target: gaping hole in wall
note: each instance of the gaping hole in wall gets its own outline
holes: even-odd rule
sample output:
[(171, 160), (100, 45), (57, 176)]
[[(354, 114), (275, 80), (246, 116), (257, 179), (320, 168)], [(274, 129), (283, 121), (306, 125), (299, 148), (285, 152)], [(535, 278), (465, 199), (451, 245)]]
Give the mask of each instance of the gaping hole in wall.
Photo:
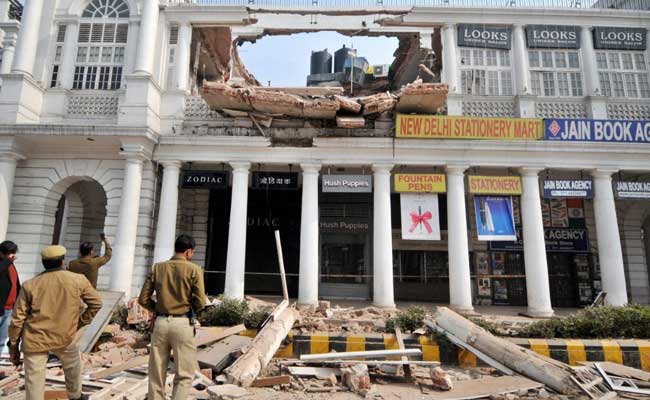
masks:
[(441, 50), (439, 29), (432, 34), (408, 33), (372, 33), (368, 31), (304, 31), (266, 30), (263, 34), (249, 37), (241, 35), (234, 37), (230, 27), (202, 27), (194, 30), (191, 59), (195, 87), (211, 108), (226, 117), (251, 117), (262, 134), (264, 127), (271, 127), (274, 118), (296, 118), (331, 121), (331, 125), (343, 128), (364, 128), (371, 121), (384, 113), (445, 113), (447, 86), (440, 83), (441, 64), (439, 55)]

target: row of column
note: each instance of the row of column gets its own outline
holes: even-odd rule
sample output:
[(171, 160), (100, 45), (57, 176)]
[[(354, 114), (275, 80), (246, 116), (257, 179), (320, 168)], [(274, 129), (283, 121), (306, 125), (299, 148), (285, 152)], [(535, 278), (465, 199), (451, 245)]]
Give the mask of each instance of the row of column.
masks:
[[(538, 175), (542, 168), (520, 168), (522, 183), (521, 207), (528, 308), (529, 315), (550, 316), (554, 314), (551, 305), (548, 272)], [(470, 269), (464, 175), (469, 165), (451, 165), (446, 167), (450, 304), (456, 310), (468, 312), (473, 310)], [(607, 294), (606, 300), (610, 304), (619, 306), (627, 303), (625, 276), (611, 177), (613, 170), (593, 172), (595, 193), (594, 206), (603, 289)], [(373, 303), (380, 307), (394, 307), (391, 208), (391, 176), (392, 164), (374, 164), (372, 168), (374, 177), (373, 212)], [(319, 263), (318, 181), (321, 163), (300, 164), (303, 173), (299, 274), (299, 304), (314, 304), (318, 303)], [(233, 177), (224, 296), (232, 298), (244, 298), (248, 190), (250, 162), (231, 162)], [(179, 162), (165, 163), (156, 238), (155, 263), (171, 257), (176, 227), (176, 213), (178, 193)], [(135, 217), (123, 201), (120, 220)], [(124, 184), (135, 182), (126, 171)], [(131, 194), (123, 194), (123, 199), (130, 199)]]
[[(515, 81), (515, 95), (532, 95), (531, 78), (524, 26), (520, 24), (513, 24), (513, 31), (512, 62)], [(449, 84), (449, 93), (460, 93), (461, 89), (458, 74), (459, 67), (458, 63), (456, 38), (457, 24), (448, 24), (442, 27), (441, 33), (443, 52), (442, 82)], [(601, 95), (600, 82), (598, 76), (596, 59), (591, 31), (591, 27), (585, 26), (581, 27), (580, 43), (580, 50), (586, 91), (584, 96), (596, 96)]]

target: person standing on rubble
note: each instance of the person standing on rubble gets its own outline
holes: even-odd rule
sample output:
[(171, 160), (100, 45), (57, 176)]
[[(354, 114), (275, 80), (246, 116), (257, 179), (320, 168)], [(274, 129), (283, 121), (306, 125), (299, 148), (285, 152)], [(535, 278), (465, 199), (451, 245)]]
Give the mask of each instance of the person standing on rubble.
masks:
[(0, 308), (0, 337), (0, 353), (2, 353), (6, 344), (8, 336), (8, 330), (11, 318), (12, 311), (20, 289), (20, 280), (14, 264), (18, 250), (17, 245), (11, 241), (5, 241), (0, 244)]
[[(61, 362), (64, 370), (67, 394), (69, 399), (82, 399), (81, 363), (79, 350), (80, 328), (89, 324), (102, 306), (101, 297), (85, 277), (63, 269), (66, 248), (62, 246), (48, 246), (40, 253), (45, 271), (24, 283), (15, 305), (9, 329), (10, 360), (16, 366), (20, 365), (20, 349), (24, 354), (26, 400), (42, 400), (44, 396), (45, 377), (49, 351), (54, 353)], [(87, 306), (82, 314), (80, 306), (81, 301)], [(18, 348), (22, 338), (22, 349)]]
[(84, 275), (95, 289), (97, 288), (97, 284), (99, 268), (106, 264), (110, 261), (112, 254), (112, 249), (103, 232), (100, 237), (105, 246), (105, 251), (103, 256), (94, 256), (94, 247), (92, 243), (86, 242), (81, 243), (79, 250), (80, 257), (77, 259), (70, 262), (67, 269), (72, 272)]
[[(188, 398), (197, 365), (196, 346), (194, 340), (195, 329), (191, 318), (204, 308), (207, 302), (204, 288), (203, 271), (199, 266), (191, 262), (194, 253), (195, 241), (190, 235), (180, 235), (175, 242), (175, 255), (168, 261), (158, 263), (153, 265), (139, 296), (139, 304), (154, 313), (155, 323), (151, 340), (151, 352), (149, 360), (149, 377), (148, 400), (164, 400), (166, 377), (171, 350), (173, 349), (175, 369), (174, 383), (172, 395), (172, 400), (183, 400)], [(152, 300), (155, 291), (157, 300)]]

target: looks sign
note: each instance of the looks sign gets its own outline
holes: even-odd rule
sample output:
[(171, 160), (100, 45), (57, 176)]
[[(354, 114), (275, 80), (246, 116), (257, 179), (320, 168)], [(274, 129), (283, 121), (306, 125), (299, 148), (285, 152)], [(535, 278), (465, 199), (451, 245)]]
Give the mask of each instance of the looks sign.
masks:
[(528, 48), (555, 48), (576, 49), (580, 49), (580, 28), (576, 26), (535, 25), (528, 25), (526, 29), (527, 44)]
[(511, 46), (512, 29), (509, 27), (500, 27), (471, 24), (459, 24), (458, 27), (457, 44), (461, 47), (474, 47), (483, 48), (504, 49), (509, 50)]
[(595, 49), (635, 50), (646, 51), (646, 46), (647, 30), (644, 28), (630, 28), (608, 27), (597, 27), (593, 28), (594, 46)]

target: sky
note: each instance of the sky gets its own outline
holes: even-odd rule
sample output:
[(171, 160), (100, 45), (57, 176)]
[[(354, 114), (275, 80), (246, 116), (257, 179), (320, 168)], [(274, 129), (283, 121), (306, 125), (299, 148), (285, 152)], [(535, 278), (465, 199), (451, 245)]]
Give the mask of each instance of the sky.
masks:
[(257, 79), (261, 84), (266, 86), (270, 80), (272, 86), (281, 87), (297, 87), (306, 86), (306, 78), (309, 73), (311, 52), (326, 49), (332, 54), (344, 44), (348, 47), (353, 47), (357, 49), (357, 55), (366, 58), (371, 65), (384, 64), (391, 64), (393, 60), (393, 54), (398, 46), (398, 38), (376, 37), (348, 37), (335, 32), (317, 32), (290, 35), (274, 36), (267, 36), (257, 40), (255, 44), (247, 43), (239, 47), (240, 56), (246, 67)]

